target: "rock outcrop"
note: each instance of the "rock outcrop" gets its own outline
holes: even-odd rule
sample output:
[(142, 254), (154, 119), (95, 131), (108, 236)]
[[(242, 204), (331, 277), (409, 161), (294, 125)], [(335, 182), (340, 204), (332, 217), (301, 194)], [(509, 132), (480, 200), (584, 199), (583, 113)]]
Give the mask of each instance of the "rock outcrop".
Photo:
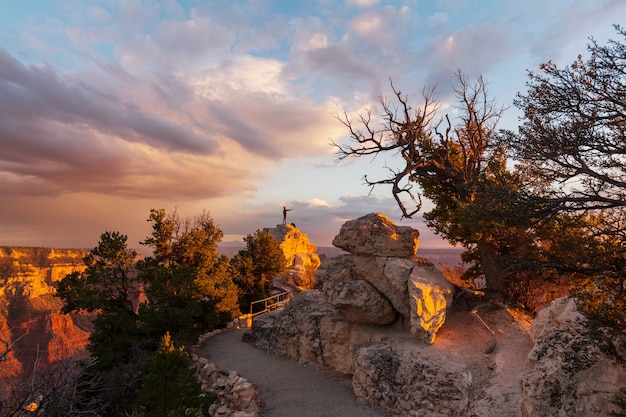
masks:
[[(601, 329), (589, 330), (587, 321), (577, 309), (574, 299), (563, 298), (555, 301), (551, 307), (541, 310), (531, 326), (531, 336), (534, 340), (534, 346), (529, 354), (525, 368), (522, 374), (522, 397), (519, 403), (518, 416), (523, 417), (562, 416), (592, 417), (607, 417), (618, 411), (614, 401), (626, 388), (626, 333), (605, 332)], [(613, 352), (612, 356), (605, 352)]]
[(56, 290), (54, 284), (68, 274), (76, 271), (81, 272), (86, 268), (83, 261), (86, 251), (71, 249), (55, 249), (38, 247), (34, 248), (28, 247), (0, 247), (0, 284), (3, 288), (5, 294), (0, 294), (8, 296), (15, 295), (18, 291), (20, 296), (24, 296), (32, 299), (42, 295), (54, 294)]
[(470, 383), (463, 367), (438, 357), (429, 356), (422, 351), (403, 351), (395, 349), (391, 342), (380, 342), (360, 349), (357, 353), (355, 361), (355, 370), (352, 384), (356, 397), (367, 403), (382, 408), (390, 414), (396, 416), (462, 416), (469, 403)]
[(366, 279), (360, 278), (356, 271), (356, 261), (354, 257), (347, 255), (331, 258), (325, 261), (316, 274), (317, 285), (323, 294), (328, 303), (342, 312), (350, 322), (364, 324), (386, 325), (395, 322), (397, 313), (390, 301), (370, 283)]
[[(362, 341), (356, 341), (351, 338), (352, 325), (340, 312), (327, 302), (322, 294), (315, 289), (298, 293), (282, 311), (277, 311), (257, 317), (254, 321), (251, 330), (244, 334), (244, 340), (260, 348), (291, 359), (302, 364), (316, 363), (320, 365), (331, 367), (341, 373), (351, 375), (354, 369), (353, 356)], [(366, 339), (363, 343), (370, 343)]]
[(453, 287), (432, 264), (415, 256), (419, 245), (418, 232), (412, 228), (396, 226), (389, 218), (379, 213), (372, 213), (360, 218), (346, 222), (332, 243), (351, 254), (330, 260), (321, 266), (317, 276), (318, 286), (331, 304), (340, 310), (353, 322), (371, 324), (390, 324), (397, 315), (403, 323), (415, 336), (428, 343), (433, 343), (437, 332), (444, 322), (447, 308), (452, 303)]
[[(373, 326), (354, 323), (348, 320), (344, 314), (327, 302), (325, 297), (319, 290), (309, 290), (297, 294), (282, 312), (276, 311), (257, 317), (254, 322), (252, 330), (244, 334), (244, 340), (272, 353), (285, 356), (304, 366), (320, 366), (327, 367), (352, 378), (352, 386), (357, 400), (379, 409), (392, 416), (434, 416), (459, 417), (464, 416), (474, 387), (471, 380), (472, 375), (463, 361), (456, 360), (455, 354), (444, 355), (434, 346), (417, 341), (409, 332), (397, 326)], [(477, 356), (482, 357), (482, 352), (476, 349)]]
[(445, 278), (440, 271), (431, 266), (418, 264), (412, 268), (408, 281), (408, 289), (410, 305), (410, 330), (412, 334), (420, 338), (428, 343), (433, 343), (437, 332), (445, 322), (447, 310), (452, 303), (453, 291), (453, 287)]
[(288, 224), (286, 225), (278, 225), (274, 228), (264, 228), (263, 231), (270, 234), (278, 241), (287, 261), (287, 271), (276, 279), (280, 283), (286, 284), (301, 290), (313, 288), (315, 281), (314, 279), (316, 270), (320, 265), (320, 257), (316, 254), (317, 246), (308, 242), (308, 236), (292, 225)]
[[(469, 387), (463, 380), (462, 372), (464, 367), (451, 361), (438, 359), (422, 350), (434, 342), (436, 333), (445, 321), (446, 311), (452, 301), (453, 287), (430, 263), (415, 256), (419, 241), (417, 231), (407, 227), (397, 227), (383, 214), (373, 213), (345, 224), (332, 243), (350, 253), (325, 260), (316, 273), (316, 289), (301, 292), (294, 297), (284, 310), (274, 312), (255, 318), (252, 328), (244, 335), (244, 339), (258, 347), (289, 358), (302, 364), (313, 364), (329, 367), (343, 374), (352, 376), (353, 386), (357, 399), (383, 409), (393, 415), (409, 415), (408, 410), (431, 413), (414, 415), (432, 415), (444, 403), (447, 408), (442, 415), (459, 416), (468, 403)], [(409, 351), (395, 351), (388, 341), (388, 331), (408, 340)]]

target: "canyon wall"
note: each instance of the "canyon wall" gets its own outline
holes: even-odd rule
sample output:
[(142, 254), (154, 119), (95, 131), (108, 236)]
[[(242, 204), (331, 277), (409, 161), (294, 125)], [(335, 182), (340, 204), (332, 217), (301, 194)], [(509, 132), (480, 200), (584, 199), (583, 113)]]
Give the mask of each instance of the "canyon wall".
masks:
[(86, 355), (86, 347), (91, 329), (91, 318), (77, 314), (64, 315), (60, 313), (63, 304), (61, 300), (55, 297), (56, 283), (68, 274), (76, 271), (81, 272), (85, 269), (83, 258), (88, 251), (77, 249), (56, 249), (36, 247), (0, 247), (0, 358), (4, 359), (0, 368), (0, 379), (19, 377), (20, 375), (32, 373), (38, 368), (71, 357), (81, 357)]

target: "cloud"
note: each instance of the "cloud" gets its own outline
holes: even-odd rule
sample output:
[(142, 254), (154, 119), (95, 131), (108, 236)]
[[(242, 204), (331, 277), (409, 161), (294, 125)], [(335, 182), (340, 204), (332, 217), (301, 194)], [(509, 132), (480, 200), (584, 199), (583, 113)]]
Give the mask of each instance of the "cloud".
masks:
[(438, 86), (438, 91), (445, 95), (451, 93), (451, 82), (453, 74), (459, 69), (465, 74), (470, 77), (486, 73), (512, 53), (509, 39), (505, 32), (498, 26), (485, 24), (478, 26), (467, 26), (450, 34), (442, 33), (431, 38), (426, 48), (421, 55), (423, 60), (429, 60), (429, 71), (426, 77), (425, 85), (432, 86)]
[(323, 24), (315, 19), (301, 19), (293, 23), (295, 41), (287, 70), (295, 72), (306, 72), (323, 82), (330, 83), (337, 89), (358, 92), (365, 91), (373, 96), (377, 96), (390, 77), (397, 78), (405, 77), (410, 78), (414, 71), (414, 65), (418, 59), (414, 35), (417, 16), (411, 8), (404, 6), (399, 8), (387, 5), (379, 6), (373, 3), (370, 7), (359, 11), (347, 20), (328, 18)]
[[(329, 153), (328, 140), (329, 133), (338, 130), (333, 115), (339, 111), (339, 107), (330, 98), (319, 104), (309, 99), (298, 98), (290, 94), (288, 80), (284, 73), (284, 64), (275, 60), (246, 56), (235, 56), (223, 61), (217, 61), (188, 77), (189, 83), (198, 95), (209, 100), (208, 107), (219, 130), (247, 151), (260, 155), (271, 160), (278, 160), (288, 157), (308, 156)], [(293, 133), (298, 131), (297, 138)]]
[(10, 196), (7, 200), (10, 204), (0, 204), (0, 218), (10, 218), (12, 222), (0, 222), (0, 245), (29, 246), (35, 245), (40, 246), (75, 248), (93, 248), (97, 244), (100, 234), (106, 231), (118, 231), (129, 236), (128, 244), (132, 247), (139, 247), (139, 242), (150, 234), (150, 225), (146, 220), (149, 214), (149, 209), (161, 207), (163, 202), (121, 198), (87, 193), (78, 193), (59, 198), (52, 198), (45, 196)]
[(560, 4), (548, 12), (544, 11), (542, 4), (537, 4), (532, 10), (526, 10), (522, 16), (525, 22), (531, 22), (537, 13), (546, 24), (541, 26), (543, 30), (524, 31), (529, 44), (528, 48), (532, 58), (536, 59), (537, 64), (551, 60), (556, 63), (569, 64), (575, 60), (576, 56), (580, 53), (584, 54), (587, 50), (583, 49), (570, 50), (571, 45), (583, 43), (588, 44), (589, 37), (597, 37), (601, 44), (605, 42), (604, 36), (614, 37), (615, 33), (611, 25), (605, 22), (620, 23), (616, 17), (626, 14), (626, 3), (619, 0), (601, 0), (599, 1), (580, 1), (573, 7), (566, 4)]
[[(393, 199), (344, 196), (349, 192), (358, 193), (364, 188), (359, 181), (364, 171), (374, 177), (381, 166), (395, 161), (344, 161), (340, 170), (316, 168), (333, 160), (329, 137), (341, 143), (347, 132), (332, 116), (346, 112), (351, 116), (377, 102), (379, 94), (390, 96), (389, 79), (417, 104), (424, 87), (437, 85), (443, 108), (450, 102), (453, 73), (459, 67), (470, 77), (478, 73), (500, 76), (501, 85), (523, 84), (523, 69), (569, 51), (562, 48), (590, 35), (601, 34), (600, 25), (626, 12), (623, 0), (573, 1), (548, 7), (539, 0), (502, 2), (483, 8), (470, 1), (407, 2), (403, 4), (366, 0), (302, 2), (197, 2), (192, 7), (177, 1), (116, 0), (97, 4), (85, 2), (42, 3), (42, 7), (12, 11), (3, 20), (4, 49), (0, 51), (0, 194), (10, 203), (0, 205), (0, 237), (15, 243), (35, 242), (93, 246), (102, 230), (113, 228), (133, 236), (133, 242), (144, 238), (148, 209), (177, 206), (190, 216), (208, 208), (228, 236), (242, 236), (282, 222), (282, 203), (295, 206), (289, 217), (318, 244), (328, 245), (345, 220), (379, 210), (401, 224), (413, 224), (400, 218)], [(431, 237), (417, 218), (423, 242)]]
[[(89, 76), (84, 74), (80, 77), (59, 74), (46, 67), (24, 66), (4, 51), (0, 51), (0, 132), (0, 170), (2, 174), (0, 188), (4, 193), (39, 193), (51, 195), (67, 192), (95, 192), (144, 197), (167, 193), (173, 196), (214, 196), (238, 190), (251, 190), (250, 178), (255, 174), (231, 161), (223, 161), (220, 153), (223, 147), (208, 126), (193, 121), (193, 114), (172, 111), (166, 112), (168, 104), (153, 105), (154, 101), (143, 100), (147, 97), (154, 98), (150, 83), (142, 82), (130, 77), (117, 89), (105, 89), (108, 85), (107, 74), (98, 74), (100, 83), (85, 83)], [(211, 176), (224, 178), (219, 182), (212, 181)], [(127, 96), (119, 93), (127, 86)]]
[(155, 55), (161, 60), (165, 59), (175, 61), (179, 66), (181, 58), (185, 62), (192, 62), (198, 58), (211, 52), (220, 50), (235, 42), (235, 33), (217, 19), (192, 11), (192, 18), (183, 21), (175, 20), (164, 20), (156, 28), (154, 34), (150, 39), (156, 48)]
[[(199, 135), (189, 126), (181, 125), (161, 114), (155, 114), (124, 97), (117, 96), (100, 88), (100, 83), (86, 84), (69, 76), (63, 76), (46, 67), (24, 66), (5, 51), (0, 50), (0, 93), (4, 99), (0, 103), (0, 111), (5, 119), (1, 125), (12, 124), (16, 130), (31, 122), (46, 122), (53, 121), (72, 126), (89, 126), (98, 130), (104, 134), (122, 137), (126, 140), (146, 144), (155, 147), (185, 152), (210, 154), (216, 150), (218, 144), (209, 137)], [(8, 137), (9, 132), (6, 126), (1, 139), (6, 144), (8, 140), (16, 140)]]
[(282, 66), (279, 62), (243, 56), (216, 63), (219, 76), (209, 76), (213, 71), (207, 69), (193, 76), (161, 74), (140, 79), (115, 66), (102, 66), (97, 71), (63, 74), (45, 66), (25, 66), (5, 51), (0, 50), (0, 127), (0, 190), (12, 194), (42, 193), (48, 195), (76, 192), (93, 192), (147, 198), (163, 195), (187, 199), (199, 199), (254, 190), (253, 182), (262, 177), (265, 166), (287, 157), (329, 154), (328, 134), (339, 128), (332, 116), (338, 109), (332, 101), (317, 103), (289, 95), (287, 85), (280, 78)]
[(375, 5), (379, 3), (379, 0), (347, 0), (346, 3), (349, 4), (355, 5), (361, 7), (370, 7)]
[(308, 200), (308, 204), (312, 207), (321, 207), (319, 206), (326, 207), (331, 207), (331, 206), (327, 201), (320, 199), (316, 198), (312, 198), (314, 199)]

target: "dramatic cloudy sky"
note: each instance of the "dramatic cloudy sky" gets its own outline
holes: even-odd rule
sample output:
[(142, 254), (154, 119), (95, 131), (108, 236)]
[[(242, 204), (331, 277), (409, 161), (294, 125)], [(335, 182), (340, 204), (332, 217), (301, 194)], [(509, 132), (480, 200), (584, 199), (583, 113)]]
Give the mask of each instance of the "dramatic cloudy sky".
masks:
[[(586, 51), (589, 36), (603, 43), (615, 35), (612, 25), (626, 17), (626, 2), (622, 0), (276, 0), (221, 1), (153, 0), (0, 0), (0, 244), (66, 247), (93, 247), (103, 231), (114, 230), (127, 234), (132, 247), (149, 234), (149, 208), (177, 209), (183, 216), (208, 211), (225, 234), (225, 241), (236, 241), (259, 228), (280, 224), (283, 204), (293, 209), (288, 217), (319, 246), (328, 246), (344, 221), (378, 210), (399, 222), (401, 218), (388, 189), (377, 189), (369, 196), (362, 175), (387, 175), (383, 168), (394, 161), (379, 159), (336, 163), (331, 141), (345, 141), (345, 129), (334, 117), (338, 114), (356, 115), (390, 93), (389, 79), (418, 104), (424, 87), (437, 85), (443, 110), (450, 106), (452, 77), (457, 68), (469, 75), (484, 74), (493, 97), (506, 106), (524, 86), (525, 72), (550, 59), (564, 66)], [(444, 244), (417, 221), (400, 222), (421, 229), (423, 248)], [(511, 108), (500, 126), (514, 129), (518, 114)]]

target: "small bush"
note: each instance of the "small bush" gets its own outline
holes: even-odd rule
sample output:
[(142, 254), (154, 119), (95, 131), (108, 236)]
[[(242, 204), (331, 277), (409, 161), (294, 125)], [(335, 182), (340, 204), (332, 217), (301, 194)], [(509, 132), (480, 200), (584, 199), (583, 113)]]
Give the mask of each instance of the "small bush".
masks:
[[(194, 370), (189, 368), (189, 355), (185, 352), (183, 347), (175, 348), (168, 332), (161, 340), (161, 345), (153, 357), (148, 360), (142, 380), (142, 387), (139, 394), (138, 403), (146, 408), (145, 417), (156, 417), (174, 415), (178, 416), (197, 415), (202, 406), (201, 387)], [(189, 410), (196, 410), (190, 414)]]
[(585, 279), (581, 284), (573, 288), (571, 294), (577, 299), (579, 310), (588, 317), (602, 325), (606, 325), (612, 327), (622, 329), (626, 329), (626, 277), (620, 273), (613, 275), (606, 275), (599, 277)]

